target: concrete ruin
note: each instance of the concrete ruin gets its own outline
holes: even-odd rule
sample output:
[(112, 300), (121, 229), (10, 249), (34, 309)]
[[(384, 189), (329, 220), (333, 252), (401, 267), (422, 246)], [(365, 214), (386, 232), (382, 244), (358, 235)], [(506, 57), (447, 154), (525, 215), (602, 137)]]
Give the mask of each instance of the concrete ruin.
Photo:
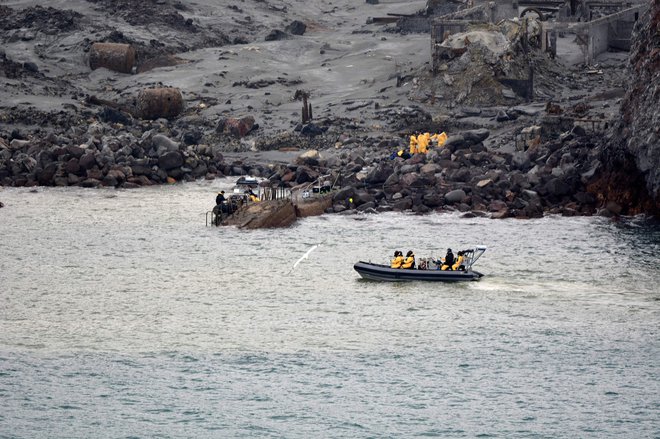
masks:
[(582, 62), (587, 65), (593, 64), (598, 55), (611, 49), (620, 50), (629, 50), (633, 26), (640, 15), (649, 5), (647, 0), (516, 0), (502, 1), (466, 0), (453, 12), (436, 14), (435, 11), (447, 11), (442, 7), (448, 0), (428, 0), (426, 9), (433, 14), (430, 20), (431, 34), (431, 60), (434, 71), (438, 71), (445, 53), (442, 44), (448, 36), (465, 31), (469, 28), (479, 24), (494, 24), (506, 19), (530, 17), (541, 23), (540, 41), (542, 50), (550, 52), (553, 56), (557, 56), (557, 38), (574, 33), (576, 42), (583, 54)]

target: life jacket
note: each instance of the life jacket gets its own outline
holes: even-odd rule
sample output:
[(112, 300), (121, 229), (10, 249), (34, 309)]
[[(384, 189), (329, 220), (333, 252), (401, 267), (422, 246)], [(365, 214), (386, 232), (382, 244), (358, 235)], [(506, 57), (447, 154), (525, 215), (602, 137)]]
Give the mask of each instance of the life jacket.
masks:
[(415, 267), (415, 260), (414, 255), (406, 258), (401, 268), (406, 269), (411, 269)]
[(403, 256), (398, 256), (392, 260), (391, 264), (391, 268), (401, 268), (404, 258)]
[(456, 260), (452, 267), (452, 270), (458, 270), (459, 268), (462, 264), (464, 260), (464, 257), (461, 255), (459, 255)]
[(258, 197), (256, 195), (250, 194), (249, 196), (251, 201), (254, 202), (258, 202), (260, 201)]

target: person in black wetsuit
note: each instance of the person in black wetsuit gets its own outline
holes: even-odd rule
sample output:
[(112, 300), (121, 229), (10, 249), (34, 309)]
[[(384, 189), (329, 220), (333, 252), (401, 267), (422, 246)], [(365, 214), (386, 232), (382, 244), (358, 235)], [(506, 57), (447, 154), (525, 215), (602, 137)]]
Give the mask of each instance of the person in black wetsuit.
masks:
[(452, 270), (452, 266), (454, 265), (455, 261), (455, 259), (453, 253), (451, 249), (448, 249), (442, 265), (441, 270)]

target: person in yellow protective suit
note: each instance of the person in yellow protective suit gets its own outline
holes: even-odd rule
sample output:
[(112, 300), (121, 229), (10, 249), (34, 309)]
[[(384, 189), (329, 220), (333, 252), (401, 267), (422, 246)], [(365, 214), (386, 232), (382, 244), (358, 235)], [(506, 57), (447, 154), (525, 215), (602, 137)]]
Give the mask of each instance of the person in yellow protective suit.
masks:
[(258, 196), (251, 190), (253, 189), (248, 189), (246, 192), (251, 202), (259, 202), (260, 200)]
[(404, 262), (401, 268), (406, 269), (414, 269), (415, 267), (415, 258), (414, 254), (412, 250), (408, 251)]
[(451, 249), (448, 249), (445, 257), (443, 261), (443, 265), (441, 266), (441, 270), (445, 271), (446, 270), (452, 270), (452, 268), (455, 262), (455, 259), (453, 253)]
[(447, 135), (445, 132), (443, 132), (439, 134), (433, 134), (435, 135), (431, 136), (431, 139), (437, 143), (437, 146), (443, 146), (446, 141), (448, 136)]
[(465, 268), (463, 265), (464, 259), (464, 255), (463, 251), (459, 251), (456, 258), (455, 262), (452, 266), (452, 270), (465, 270)]
[(420, 134), (417, 138), (417, 144), (418, 142), (417, 149), (418, 153), (425, 154), (426, 154), (428, 150), (428, 146), (430, 142), (430, 135), (427, 131), (427, 133)]
[(417, 138), (415, 135), (411, 135), (410, 138), (410, 149), (409, 151), (411, 155), (416, 153), (418, 152), (417, 148), (418, 142)]
[(402, 252), (398, 250), (394, 252), (394, 258), (391, 262), (391, 268), (401, 268), (402, 262), (403, 264), (404, 258)]

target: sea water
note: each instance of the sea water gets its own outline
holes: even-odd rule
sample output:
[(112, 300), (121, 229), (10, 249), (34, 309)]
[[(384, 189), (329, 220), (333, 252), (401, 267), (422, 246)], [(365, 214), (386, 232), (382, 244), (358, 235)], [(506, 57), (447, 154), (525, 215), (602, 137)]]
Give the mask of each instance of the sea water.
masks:
[[(290, 228), (252, 231), (205, 226), (205, 216), (220, 189), (231, 190), (231, 180), (217, 180), (133, 190), (54, 188), (0, 189), (0, 307), (0, 438), (160, 437), (164, 438), (271, 437), (276, 438), (351, 437), (651, 438), (660, 436), (660, 226), (645, 219), (612, 220), (594, 217), (548, 217), (532, 220), (462, 219), (459, 214), (327, 215), (303, 219)], [(489, 248), (474, 267), (486, 275), (478, 283), (381, 283), (362, 280), (352, 267), (358, 261), (387, 262), (395, 250), (436, 257), (480, 244)]]

